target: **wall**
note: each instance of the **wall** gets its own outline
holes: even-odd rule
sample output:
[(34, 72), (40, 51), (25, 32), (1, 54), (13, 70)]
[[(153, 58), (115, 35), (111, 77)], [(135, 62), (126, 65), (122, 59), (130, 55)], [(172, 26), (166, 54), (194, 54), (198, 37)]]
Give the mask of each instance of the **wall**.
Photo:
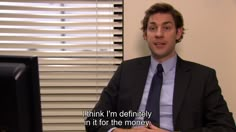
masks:
[[(216, 69), (219, 82), (222, 89), (223, 94), (227, 102), (230, 109), (233, 113), (236, 120), (236, 95), (235, 97), (236, 89), (235, 85), (236, 79), (236, 69), (235, 71), (236, 63), (236, 17), (236, 0), (199, 0), (195, 1), (183, 0), (166, 0), (163, 2), (168, 2), (178, 9), (183, 15), (185, 22), (186, 33), (185, 33), (183, 41), (177, 45), (178, 54), (184, 59), (200, 63), (211, 67)], [(124, 29), (124, 54), (125, 59), (129, 59), (149, 54), (149, 51), (145, 42), (142, 37), (142, 33), (140, 29), (141, 25), (141, 21), (144, 15), (144, 11), (151, 5), (156, 2), (159, 2), (159, 0), (140, 0), (136, 1), (132, 0), (124, 0)]]

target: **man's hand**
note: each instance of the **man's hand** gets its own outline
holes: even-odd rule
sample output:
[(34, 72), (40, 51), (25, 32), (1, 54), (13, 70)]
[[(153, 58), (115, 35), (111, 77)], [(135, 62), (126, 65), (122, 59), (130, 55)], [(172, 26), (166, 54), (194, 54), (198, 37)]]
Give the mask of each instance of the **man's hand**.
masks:
[(149, 130), (153, 130), (150, 132), (169, 132), (169, 131), (159, 128), (154, 125), (150, 122), (148, 122), (148, 126)]
[(143, 127), (145, 126), (139, 127), (135, 127), (130, 129), (126, 129), (118, 128), (115, 129), (111, 132), (169, 132), (169, 131), (159, 128), (154, 125), (150, 122), (148, 123), (148, 127)]

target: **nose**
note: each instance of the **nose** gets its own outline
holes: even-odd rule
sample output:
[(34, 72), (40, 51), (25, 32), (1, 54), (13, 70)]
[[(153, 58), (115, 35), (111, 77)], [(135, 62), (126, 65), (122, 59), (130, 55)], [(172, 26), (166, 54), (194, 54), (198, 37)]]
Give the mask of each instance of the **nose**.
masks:
[(160, 28), (158, 28), (155, 35), (157, 36), (155, 37), (163, 37), (163, 30)]

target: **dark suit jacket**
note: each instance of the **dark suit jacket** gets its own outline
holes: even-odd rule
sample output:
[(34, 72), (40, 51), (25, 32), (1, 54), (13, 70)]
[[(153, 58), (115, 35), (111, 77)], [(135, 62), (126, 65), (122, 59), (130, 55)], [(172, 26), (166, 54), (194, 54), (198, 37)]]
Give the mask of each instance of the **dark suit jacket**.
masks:
[[(175, 80), (173, 102), (173, 122), (175, 131), (198, 132), (236, 132), (235, 125), (232, 115), (229, 111), (226, 103), (221, 93), (216, 76), (215, 70), (202, 65), (187, 61), (185, 61), (178, 57), (177, 61), (176, 70), (176, 75)], [(143, 93), (146, 80), (150, 64), (150, 56), (124, 61), (120, 66), (110, 81), (107, 87), (105, 87), (101, 95), (100, 99), (96, 105), (93, 111), (101, 111), (105, 112), (108, 110), (116, 112), (127, 111), (137, 111), (139, 107)], [(113, 127), (110, 123), (104, 126), (98, 125), (86, 125), (86, 130), (93, 132), (100, 131), (104, 132), (108, 130)], [(87, 121), (98, 120), (100, 119), (105, 120), (109, 120), (113, 119), (122, 121), (135, 119), (131, 117), (107, 117), (105, 116), (102, 118), (87, 117)], [(132, 126), (116, 126), (117, 127), (128, 128)]]

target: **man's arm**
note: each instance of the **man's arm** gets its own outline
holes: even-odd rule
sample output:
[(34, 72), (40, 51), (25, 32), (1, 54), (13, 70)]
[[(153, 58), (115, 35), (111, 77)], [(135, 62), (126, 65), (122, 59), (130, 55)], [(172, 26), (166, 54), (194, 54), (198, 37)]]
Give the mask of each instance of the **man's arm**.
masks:
[[(99, 132), (97, 131), (105, 132), (114, 127), (115, 127), (110, 124), (110, 120), (113, 118), (107, 116), (106, 112), (108, 111), (112, 111), (116, 112), (115, 110), (117, 102), (117, 96), (119, 87), (119, 83), (122, 66), (122, 64), (121, 64), (106, 87), (104, 88), (102, 92), (99, 100), (92, 111), (93, 112), (97, 112), (101, 111), (104, 112), (104, 117), (87, 117), (86, 121), (91, 123), (86, 125), (85, 124), (86, 131), (89, 132)], [(99, 122), (99, 120), (108, 121), (108, 124), (106, 125), (101, 125)], [(92, 122), (94, 122), (95, 119), (97, 123), (96, 125)]]
[(208, 79), (206, 85), (204, 97), (204, 114), (203, 112), (204, 118), (204, 124), (205, 124), (202, 128), (198, 128), (190, 130), (183, 130), (183, 132), (236, 132), (236, 129), (234, 120), (232, 116), (232, 114), (229, 110), (227, 106), (227, 104), (223, 97), (221, 93), (221, 90), (218, 84), (218, 81), (216, 75), (215, 70), (211, 70), (209, 74)]

